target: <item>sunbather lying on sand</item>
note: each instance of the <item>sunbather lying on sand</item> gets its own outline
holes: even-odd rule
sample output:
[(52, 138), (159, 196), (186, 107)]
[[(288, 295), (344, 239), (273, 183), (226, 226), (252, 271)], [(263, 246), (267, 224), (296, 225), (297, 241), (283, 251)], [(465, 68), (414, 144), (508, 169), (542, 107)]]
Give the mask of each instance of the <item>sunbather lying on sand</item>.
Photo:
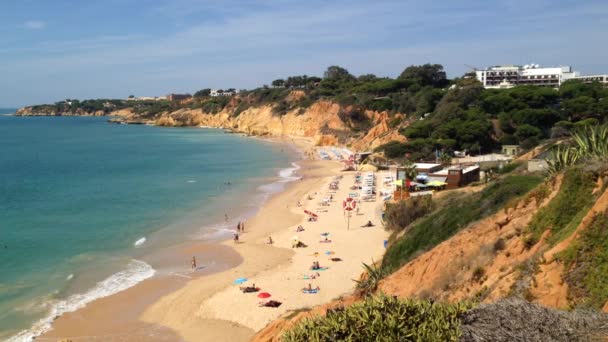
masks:
[(302, 288), (302, 291), (306, 293), (315, 293), (319, 291), (320, 291), (320, 287), (318, 285), (316, 288), (312, 288), (312, 286), (309, 282), (308, 287), (306, 287)]
[(342, 259), (340, 258), (332, 258), (329, 260), (336, 262), (342, 261)]
[(367, 221), (369, 222), (362, 226), (363, 227), (373, 227), (374, 225), (371, 221)]
[(275, 308), (279, 307), (282, 303), (274, 300), (270, 300), (266, 302), (260, 302), (259, 305), (261, 307), (271, 307)]
[(299, 225), (296, 230), (296, 232), (301, 232), (305, 230), (303, 226), (301, 225)]

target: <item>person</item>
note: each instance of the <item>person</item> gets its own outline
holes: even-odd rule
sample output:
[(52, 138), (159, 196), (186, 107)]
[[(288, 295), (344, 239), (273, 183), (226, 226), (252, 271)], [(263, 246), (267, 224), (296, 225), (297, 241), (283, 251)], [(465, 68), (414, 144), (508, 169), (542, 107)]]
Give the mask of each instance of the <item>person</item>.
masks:
[(369, 222), (362, 227), (373, 227), (374, 226), (371, 221), (367, 221)]
[(268, 238), (268, 242), (267, 243), (271, 245), (273, 244), (273, 241), (270, 235)]
[(197, 267), (196, 260), (195, 256), (193, 256), (191, 262), (192, 271), (193, 269), (194, 271)]
[(241, 232), (245, 232), (244, 231), (245, 227), (244, 229), (245, 225), (244, 227), (244, 222), (245, 221), (241, 222)]
[(241, 224), (240, 220), (237, 224), (237, 231), (238, 233), (241, 229)]
[(296, 232), (299, 232), (304, 231), (304, 227), (301, 225), (299, 225), (296, 230)]
[(239, 235), (240, 234), (236, 233), (234, 235), (234, 242), (237, 243), (239, 242)]
[(228, 216), (229, 215), (225, 214), (225, 222), (229, 221), (228, 220)]
[(312, 291), (312, 287), (310, 282), (308, 285), (308, 290), (311, 291)]

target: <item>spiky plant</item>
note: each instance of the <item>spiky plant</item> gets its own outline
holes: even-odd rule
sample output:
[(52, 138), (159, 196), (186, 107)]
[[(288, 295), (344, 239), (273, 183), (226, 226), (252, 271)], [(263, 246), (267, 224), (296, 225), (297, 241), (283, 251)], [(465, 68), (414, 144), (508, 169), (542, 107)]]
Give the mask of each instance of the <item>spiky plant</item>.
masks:
[(368, 295), (374, 292), (377, 288), (379, 283), (387, 274), (386, 270), (380, 265), (373, 263), (370, 265), (363, 263), (363, 266), (365, 270), (367, 275), (360, 280), (355, 280), (357, 291), (362, 295)]
[(572, 133), (572, 146), (565, 146), (561, 145), (554, 149), (547, 161), (549, 167), (547, 172), (551, 175), (556, 173), (570, 166), (589, 159), (604, 160), (608, 159), (608, 124), (601, 126), (589, 126)]
[(416, 165), (409, 160), (406, 160), (403, 165), (403, 167), (405, 171), (405, 177), (410, 180), (414, 180), (416, 178), (417, 174)]

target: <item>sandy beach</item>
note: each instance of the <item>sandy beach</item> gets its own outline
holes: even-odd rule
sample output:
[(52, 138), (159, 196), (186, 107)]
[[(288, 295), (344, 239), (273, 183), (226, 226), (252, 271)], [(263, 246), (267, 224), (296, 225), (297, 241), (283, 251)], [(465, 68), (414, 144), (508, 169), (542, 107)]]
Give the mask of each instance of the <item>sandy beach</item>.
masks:
[[(354, 182), (355, 172), (340, 172), (342, 165), (335, 161), (302, 160), (297, 163), (302, 167), (298, 172), (304, 179), (290, 183), (284, 191), (271, 197), (253, 218), (248, 220), (237, 244), (230, 240), (219, 243), (190, 242), (165, 253), (167, 258), (184, 263), (184, 273), (152, 278), (118, 294), (95, 301), (83, 309), (62, 316), (54, 322), (52, 330), (36, 340), (52, 342), (65, 337), (75, 341), (247, 341), (257, 331), (286, 312), (322, 304), (352, 291), (362, 269), (361, 263), (380, 259), (384, 251), (383, 242), (388, 235), (379, 224), (381, 201), (360, 203), (359, 215), (353, 212), (348, 231), (346, 217), (342, 208), (342, 200), (347, 197)], [(242, 286), (254, 284), (272, 295), (269, 299), (283, 302), (279, 308), (259, 307), (257, 293), (243, 294), (232, 281), (241, 277), (249, 278)], [(199, 262), (211, 258), (223, 261), (196, 272), (187, 272), (190, 255), (196, 255)], [(327, 269), (318, 272), (320, 276), (308, 280), (303, 278), (317, 272), (309, 270), (314, 260)], [(321, 289), (317, 294), (307, 294), (300, 290), (310, 284)], [(319, 219), (315, 222), (308, 222), (304, 209), (318, 213)], [(340, 174), (339, 189), (330, 193), (329, 184)], [(291, 248), (294, 236), (308, 246), (305, 248)], [(321, 199), (331, 194), (333, 198), (329, 206), (318, 206)], [(377, 226), (370, 228), (360, 227), (370, 220)], [(329, 233), (330, 243), (324, 243), (322, 233)], [(296, 232), (297, 225), (302, 225), (305, 231)], [(272, 245), (267, 244), (269, 235), (274, 240)], [(342, 261), (330, 261), (338, 257)], [(167, 261), (151, 260), (158, 263)]]

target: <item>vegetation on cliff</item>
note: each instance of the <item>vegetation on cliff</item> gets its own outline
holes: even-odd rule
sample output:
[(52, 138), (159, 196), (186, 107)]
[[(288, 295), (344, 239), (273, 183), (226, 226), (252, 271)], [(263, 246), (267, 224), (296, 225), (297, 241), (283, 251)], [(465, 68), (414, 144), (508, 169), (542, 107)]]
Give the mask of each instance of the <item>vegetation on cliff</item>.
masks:
[(568, 292), (570, 304), (574, 307), (584, 307), (588, 308), (601, 309), (608, 300), (608, 284), (605, 277), (608, 273), (608, 212), (603, 212), (595, 215), (589, 227), (582, 231), (580, 235), (577, 239), (567, 250), (562, 253), (561, 257), (565, 264), (568, 271), (564, 276), (564, 280), (569, 284)]
[(575, 128), (605, 122), (608, 115), (608, 90), (598, 83), (588, 84), (572, 81), (565, 82), (559, 90), (543, 87), (521, 86), (505, 90), (486, 89), (470, 75), (452, 80), (448, 79), (442, 65), (436, 63), (407, 67), (395, 78), (381, 77), (371, 74), (356, 76), (340, 66), (330, 66), (321, 77), (302, 75), (290, 76), (252, 90), (243, 90), (236, 96), (210, 96), (211, 91), (207, 88), (197, 91), (192, 99), (184, 101), (73, 100), (31, 107), (31, 111), (50, 114), (95, 112), (108, 114), (115, 110), (130, 108), (143, 120), (157, 119), (159, 115), (184, 109), (199, 109), (208, 114), (223, 112), (237, 118), (246, 109), (269, 105), (277, 116), (292, 111), (300, 113), (317, 101), (329, 101), (340, 105), (339, 117), (352, 131), (367, 133), (372, 127), (366, 111), (387, 112), (390, 128), (398, 130), (408, 141), (393, 141), (377, 148), (391, 158), (402, 158), (409, 152), (411, 160), (426, 159), (440, 149), (448, 154), (455, 150), (465, 150), (474, 153), (494, 151), (501, 144), (520, 144), (525, 148), (534, 146), (546, 138), (567, 136)]
[[(511, 201), (527, 193), (542, 182), (542, 178), (537, 176), (508, 175), (485, 188), (482, 192), (464, 195), (460, 194), (446, 199), (435, 211), (417, 221), (407, 229), (406, 234), (390, 244), (383, 259), (382, 265), (388, 271), (393, 272), (420, 253), (433, 248), (473, 222), (495, 213)], [(388, 225), (399, 225), (399, 222), (389, 222)]]
[(299, 322), (296, 326), (285, 332), (282, 338), (283, 342), (326, 341), (458, 341), (461, 334), (460, 327), (460, 316), (470, 308), (470, 304), (443, 304), (426, 301), (405, 300), (384, 296), (370, 297), (363, 301), (346, 308), (329, 309), (325, 317), (321, 316)]

